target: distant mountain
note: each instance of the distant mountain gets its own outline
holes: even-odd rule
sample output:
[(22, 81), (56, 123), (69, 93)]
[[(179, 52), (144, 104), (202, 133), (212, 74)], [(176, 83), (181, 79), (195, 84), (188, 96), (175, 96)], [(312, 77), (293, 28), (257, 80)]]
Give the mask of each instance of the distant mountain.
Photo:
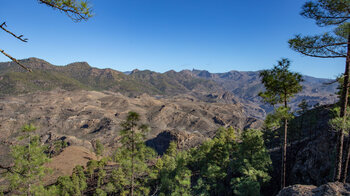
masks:
[[(252, 71), (246, 72), (232, 71), (224, 73), (210, 73), (204, 70), (192, 70), (193, 75), (200, 78), (203, 78), (215, 81), (227, 91), (231, 92), (240, 99), (240, 101), (246, 104), (253, 104), (263, 108), (269, 112), (272, 108), (262, 102), (258, 95), (259, 92), (264, 91), (264, 86), (260, 83), (259, 71)], [(304, 82), (302, 82), (303, 87), (303, 91), (295, 96), (295, 98), (291, 100), (291, 105), (295, 110), (302, 99), (306, 99), (311, 107), (312, 106), (318, 103), (321, 105), (333, 103), (337, 101), (337, 97), (333, 94), (335, 94), (338, 83), (335, 83), (334, 80), (318, 78), (303, 75)]]
[(106, 90), (124, 93), (130, 95), (138, 95), (143, 93), (147, 93), (151, 95), (173, 95), (183, 93), (201, 91), (215, 91), (222, 88), (213, 81), (199, 78), (194, 78), (189, 75), (170, 71), (163, 74), (146, 70), (147, 71), (134, 71), (127, 75), (121, 72), (110, 69), (100, 69), (91, 67), (85, 62), (80, 62), (69, 64), (65, 66), (55, 66), (43, 60), (35, 58), (31, 58), (20, 61), (24, 64), (32, 69), (34, 73), (28, 73), (13, 62), (0, 63), (0, 95), (13, 94), (18, 94), (31, 92), (39, 90), (49, 90), (57, 88), (68, 90), (82, 89), (91, 90)]
[[(248, 116), (261, 119), (265, 117), (266, 113), (272, 110), (271, 106), (262, 103), (257, 94), (265, 89), (260, 81), (259, 72), (246, 72), (232, 71), (224, 73), (213, 73), (203, 70), (185, 70), (178, 72), (171, 70), (164, 73), (160, 73), (147, 70), (141, 71), (136, 69), (130, 72), (123, 73), (112, 69), (100, 69), (92, 67), (87, 62), (79, 62), (73, 63), (63, 66), (55, 66), (43, 60), (35, 58), (21, 60), (21, 62), (32, 69), (33, 73), (26, 72), (13, 62), (8, 62), (0, 63), (0, 95), (13, 95), (33, 92), (38, 91), (46, 91), (55, 89), (74, 90), (90, 90), (120, 92), (125, 95), (133, 97), (146, 93), (153, 96), (162, 97), (186, 96), (189, 95), (201, 101), (208, 102), (217, 102), (238, 104), (243, 102), (244, 110)], [(338, 98), (334, 95), (337, 84), (335, 83), (326, 85), (332, 80), (304, 76), (304, 90), (292, 100), (292, 106), (295, 110), (301, 99), (306, 99), (310, 105), (334, 103)]]

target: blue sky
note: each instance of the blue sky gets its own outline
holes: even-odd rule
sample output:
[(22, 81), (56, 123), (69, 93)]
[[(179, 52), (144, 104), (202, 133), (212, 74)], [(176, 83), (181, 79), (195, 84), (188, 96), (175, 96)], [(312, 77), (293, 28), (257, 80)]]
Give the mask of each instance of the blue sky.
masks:
[[(303, 56), (289, 49), (287, 41), (296, 34), (314, 35), (328, 30), (317, 26), (313, 22), (298, 15), (305, 0), (253, 0), (247, 1), (239, 0), (91, 0), (95, 16), (86, 22), (75, 23), (63, 14), (33, 0), (12, 0), (1, 2), (0, 13), (0, 22), (6, 21), (9, 29), (18, 34), (22, 34), (29, 39), (29, 43), (22, 43), (0, 30), (0, 48), (17, 58), (21, 59), (31, 57), (41, 58), (55, 65), (63, 65), (78, 61), (86, 61), (92, 66), (100, 68), (111, 68), (122, 71), (137, 69), (147, 69), (159, 72), (167, 71), (172, 69), (178, 71), (184, 69), (204, 69), (214, 73), (233, 70), (252, 71), (271, 68), (280, 58), (285, 57), (292, 60), (291, 70), (317, 77), (334, 78), (344, 71), (345, 59), (320, 59)], [(9, 61), (6, 57), (0, 55), (0, 62)]]

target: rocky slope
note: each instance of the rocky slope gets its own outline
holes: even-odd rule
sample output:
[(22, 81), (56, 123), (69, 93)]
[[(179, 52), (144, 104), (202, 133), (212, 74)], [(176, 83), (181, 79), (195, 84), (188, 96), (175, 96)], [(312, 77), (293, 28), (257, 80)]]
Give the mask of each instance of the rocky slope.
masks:
[[(333, 172), (335, 158), (336, 132), (328, 125), (328, 121), (333, 117), (331, 110), (335, 105), (327, 105), (325, 106), (321, 106), (307, 112), (304, 116), (300, 116), (289, 122), (288, 138), (289, 144), (287, 150), (287, 164), (286, 185), (293, 185), (298, 184), (307, 185), (312, 185), (317, 187), (332, 181)], [(280, 142), (278, 138), (276, 142), (270, 142), (274, 145), (269, 146), (269, 150), (273, 168), (270, 172), (272, 179), (267, 187), (263, 188), (266, 195), (276, 195), (280, 188), (281, 154)], [(303, 122), (302, 132), (296, 132), (300, 130), (300, 123)], [(346, 144), (349, 138), (345, 137), (344, 145)], [(294, 195), (302, 195), (302, 192), (299, 193)]]
[[(0, 95), (12, 95), (40, 91), (46, 91), (58, 88), (68, 90), (90, 90), (119, 92), (127, 96), (133, 97), (146, 93), (152, 96), (163, 97), (170, 97), (187, 94), (202, 101), (208, 102), (243, 103), (247, 115), (254, 118), (264, 119), (266, 113), (272, 110), (271, 106), (261, 103), (258, 93), (264, 90), (263, 85), (260, 83), (259, 72), (244, 72), (232, 71), (225, 73), (209, 73), (208, 71), (192, 70), (184, 70), (179, 72), (171, 71), (163, 73), (159, 73), (147, 70), (143, 71), (135, 70), (127, 74), (110, 69), (100, 69), (91, 67), (85, 62), (72, 63), (65, 66), (55, 66), (43, 60), (35, 58), (20, 60), (25, 65), (33, 69), (34, 73), (26, 73), (17, 65), (11, 62), (0, 63)], [(337, 84), (335, 83), (326, 85), (332, 80), (314, 78), (308, 76), (304, 76), (304, 90), (292, 100), (291, 106), (296, 109), (298, 104), (302, 99), (306, 99), (311, 106), (317, 103), (322, 105), (333, 103), (338, 99), (334, 94)]]
[(90, 91), (76, 91), (55, 90), (32, 93), (16, 96), (7, 96), (0, 98), (0, 140), (6, 143), (10, 143), (18, 134), (19, 129), (26, 123), (32, 123), (38, 127), (38, 133), (42, 135), (43, 141), (53, 141), (59, 139), (65, 140), (72, 145), (77, 145), (92, 149), (92, 142), (97, 139), (101, 140), (106, 147), (114, 148), (118, 139), (120, 127), (120, 122), (124, 120), (129, 111), (133, 111), (137, 112), (141, 115), (143, 123), (150, 125), (151, 130), (148, 136), (149, 140), (153, 138), (163, 131), (173, 131), (175, 134), (181, 132), (186, 136), (183, 140), (188, 140), (194, 137), (202, 140), (215, 134), (215, 131), (221, 126), (232, 126), (239, 129), (250, 128), (256, 128), (261, 126), (261, 121), (246, 116), (241, 104), (211, 103), (203, 102), (193, 97), (175, 97), (170, 99), (160, 98), (155, 98), (145, 94), (132, 98), (130, 98), (119, 93)]

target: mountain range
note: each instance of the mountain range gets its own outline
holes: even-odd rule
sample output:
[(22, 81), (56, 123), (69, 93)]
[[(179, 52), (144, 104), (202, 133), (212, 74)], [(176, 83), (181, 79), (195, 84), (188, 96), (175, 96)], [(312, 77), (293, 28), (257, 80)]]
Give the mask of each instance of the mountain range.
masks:
[[(22, 126), (29, 123), (34, 124), (37, 128), (36, 134), (40, 135), (40, 141), (53, 149), (58, 142), (64, 143), (68, 145), (62, 152), (53, 150), (53, 157), (50, 168), (54, 168), (54, 173), (49, 181), (55, 182), (58, 176), (71, 175), (73, 168), (77, 165), (85, 165), (89, 160), (97, 158), (92, 152), (95, 148), (98, 140), (104, 145), (104, 155), (111, 155), (120, 144), (120, 125), (125, 119), (129, 111), (134, 111), (140, 114), (142, 123), (149, 125), (146, 144), (154, 149), (160, 154), (164, 153), (168, 147), (170, 141), (175, 141), (180, 149), (186, 149), (197, 146), (215, 135), (220, 127), (233, 127), (238, 135), (243, 130), (262, 127), (264, 117), (274, 108), (261, 102), (257, 94), (265, 89), (260, 81), (258, 71), (247, 72), (233, 71), (222, 73), (213, 73), (203, 70), (185, 70), (178, 72), (172, 70), (164, 73), (160, 73), (147, 70), (141, 71), (136, 69), (127, 73), (122, 72), (111, 69), (100, 69), (92, 67), (87, 62), (77, 62), (62, 66), (56, 66), (38, 58), (28, 58), (20, 61), (25, 65), (31, 68), (34, 72), (28, 73), (13, 62), (4, 62), (0, 64), (0, 165), (11, 166), (10, 146), (18, 144), (18, 138)], [(337, 101), (336, 90), (338, 84), (328, 79), (321, 79), (308, 76), (304, 76), (303, 91), (295, 96), (291, 103), (293, 110), (298, 110), (298, 104), (302, 99), (306, 99), (311, 107), (316, 104), (330, 104)], [(305, 157), (316, 150), (308, 145), (308, 140), (294, 146), (303, 156), (297, 155), (301, 159), (294, 158), (289, 167), (297, 174), (310, 172), (313, 176), (316, 171), (309, 168), (310, 164)], [(328, 110), (321, 113), (320, 107), (316, 107), (314, 112), (323, 124), (314, 125), (314, 132), (325, 129), (324, 133), (328, 133)], [(270, 152), (276, 171), (280, 171), (279, 167), (280, 153), (277, 149), (271, 147)], [(323, 145), (327, 142), (333, 144), (331, 136), (323, 134), (323, 139), (318, 142)], [(330, 147), (321, 151), (325, 155), (315, 157), (328, 157), (327, 152), (334, 148)], [(303, 182), (313, 178), (301, 179), (297, 176), (292, 179), (296, 182)], [(329, 165), (321, 163), (324, 167), (323, 171), (328, 171)], [(311, 120), (304, 129), (311, 129)], [(277, 173), (272, 175), (275, 180), (279, 177)], [(324, 179), (324, 172), (320, 172), (320, 176)], [(0, 177), (0, 185), (4, 182)], [(289, 127), (295, 127), (292, 122)], [(313, 161), (314, 165), (320, 161)]]
[[(145, 93), (151, 96), (167, 98), (177, 96), (188, 96), (193, 97), (201, 101), (211, 103), (215, 102), (234, 103), (242, 103), (247, 116), (263, 120), (267, 113), (271, 111), (273, 107), (261, 102), (258, 93), (264, 90), (259, 77), (259, 71), (250, 71), (246, 72), (238, 71), (232, 71), (224, 73), (213, 73), (203, 70), (184, 70), (177, 72), (172, 70), (162, 73), (147, 70), (141, 71), (136, 69), (125, 73), (111, 69), (102, 69), (91, 67), (87, 62), (79, 62), (73, 63), (63, 66), (56, 66), (37, 58), (28, 58), (20, 61), (25, 65), (33, 69), (33, 73), (28, 73), (13, 62), (6, 62), (0, 63), (0, 96), (24, 94), (39, 91), (47, 91), (59, 88), (70, 91), (75, 90), (89, 90), (118, 92), (129, 97), (134, 97)], [(336, 89), (338, 84), (329, 79), (316, 78), (308, 76), (303, 76), (303, 91), (295, 96), (291, 101), (291, 106), (294, 111), (302, 99), (306, 99), (311, 107), (316, 104), (322, 105), (337, 102)]]

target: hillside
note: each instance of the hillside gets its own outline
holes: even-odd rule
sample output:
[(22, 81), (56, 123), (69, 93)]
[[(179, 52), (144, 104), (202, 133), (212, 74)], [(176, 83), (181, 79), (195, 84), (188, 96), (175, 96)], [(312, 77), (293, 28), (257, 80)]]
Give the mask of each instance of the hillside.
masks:
[(0, 63), (0, 94), (19, 94), (41, 90), (51, 90), (57, 88), (68, 90), (84, 89), (89, 90), (106, 90), (124, 93), (130, 95), (139, 95), (143, 93), (147, 93), (151, 95), (172, 95), (194, 91), (218, 91), (223, 90), (215, 82), (204, 79), (194, 78), (188, 75), (170, 71), (163, 74), (150, 71), (134, 71), (128, 75), (121, 72), (110, 69), (100, 69), (91, 67), (85, 62), (72, 63), (65, 66), (55, 66), (43, 60), (35, 58), (31, 58), (20, 61), (24, 64), (34, 70), (33, 73), (27, 73), (19, 67), (14, 62)]
[[(35, 58), (31, 58), (20, 61), (25, 65), (33, 69), (34, 73), (27, 73), (14, 63), (10, 62), (0, 63), (0, 95), (15, 95), (39, 91), (46, 91), (58, 88), (70, 91), (73, 90), (89, 90), (102, 91), (106, 90), (114, 92), (118, 92), (130, 97), (136, 96), (146, 93), (152, 96), (163, 97), (186, 96), (188, 95), (205, 102), (238, 103), (242, 103), (247, 116), (260, 119), (264, 118), (267, 112), (271, 111), (271, 107), (261, 102), (258, 93), (264, 90), (263, 86), (260, 81), (259, 72), (246, 72), (232, 71), (225, 73), (211, 73), (207, 71), (193, 70), (185, 70), (178, 72), (172, 70), (164, 73), (160, 73), (147, 70), (143, 71), (135, 70), (126, 74), (112, 69), (100, 69), (91, 67), (85, 62), (72, 63), (65, 66), (55, 66), (43, 60)], [(304, 76), (304, 90), (293, 99), (291, 103), (292, 108), (296, 109), (298, 104), (302, 99), (306, 99), (310, 105), (321, 104), (330, 104), (335, 102), (337, 98), (334, 94), (337, 84), (327, 84), (333, 81), (326, 79), (322, 79)]]
[(166, 98), (157, 99), (145, 94), (132, 98), (127, 97), (119, 93), (108, 92), (84, 91), (76, 91), (55, 90), (47, 92), (39, 92), (16, 96), (8, 96), (0, 99), (0, 128), (2, 131), (0, 137), (0, 141), (8, 142), (17, 136), (18, 132), (23, 125), (27, 123), (32, 123), (39, 127), (40, 134), (45, 135), (50, 138), (66, 138), (68, 143), (83, 146), (92, 149), (91, 141), (99, 139), (107, 146), (113, 147), (121, 129), (119, 124), (125, 117), (129, 111), (137, 111), (142, 117), (142, 122), (150, 125), (151, 131), (148, 135), (149, 139), (156, 137), (159, 133), (169, 130), (189, 133), (196, 137), (204, 139), (213, 136), (218, 128), (222, 126), (232, 126), (240, 129), (249, 128), (256, 128), (261, 126), (262, 121), (247, 117), (244, 113), (242, 105), (238, 104), (208, 103), (197, 100), (193, 97), (164, 99)]

